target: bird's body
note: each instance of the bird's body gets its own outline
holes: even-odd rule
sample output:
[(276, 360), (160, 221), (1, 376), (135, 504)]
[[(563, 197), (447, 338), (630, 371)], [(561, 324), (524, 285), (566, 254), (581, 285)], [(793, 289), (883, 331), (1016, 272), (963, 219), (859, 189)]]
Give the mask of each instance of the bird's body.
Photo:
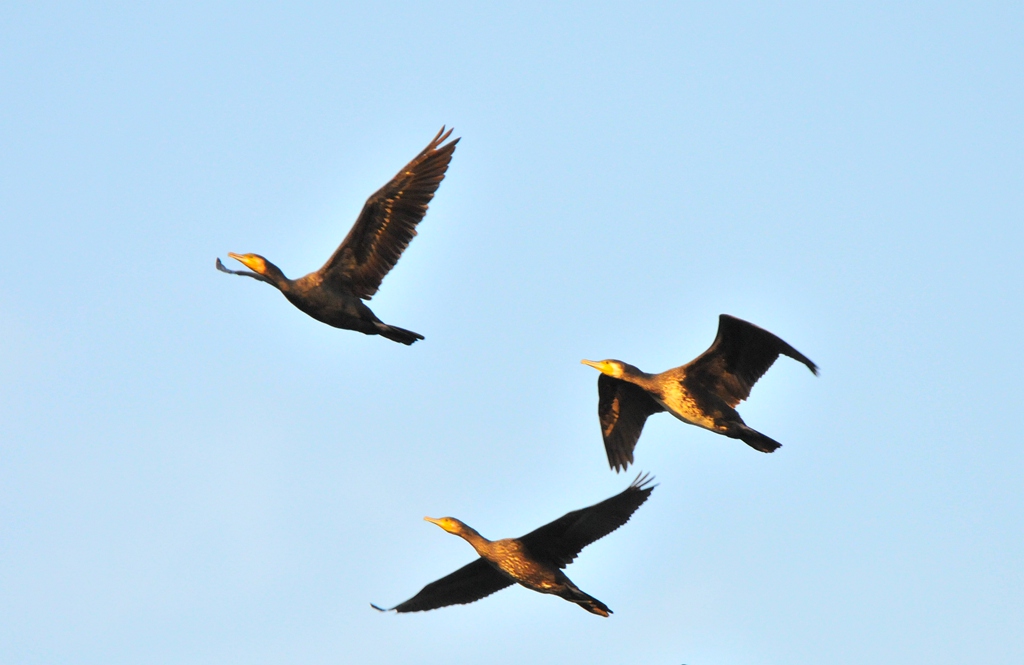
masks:
[(449, 605), (473, 602), (515, 583), (535, 591), (555, 595), (575, 603), (592, 613), (606, 617), (612, 612), (605, 604), (581, 590), (560, 570), (573, 561), (582, 548), (621, 526), (648, 497), (653, 488), (646, 476), (639, 476), (625, 491), (593, 506), (572, 512), (520, 538), (510, 538), (490, 541), (456, 518), (425, 519), (466, 540), (476, 551), (480, 558), (449, 575), (428, 585), (415, 596), (391, 609), (400, 612), (424, 611)]
[(492, 565), (515, 581), (529, 582), (530, 588), (549, 589), (556, 585), (556, 577), (553, 570), (549, 567), (540, 565), (530, 558), (529, 553), (517, 539), (510, 538), (493, 541), (488, 541), (478, 544), (469, 541), (480, 555), (489, 561)]
[(714, 410), (708, 408), (710, 400), (704, 400), (703, 406), (683, 385), (684, 374), (679, 367), (656, 375), (652, 375), (641, 372), (631, 375), (631, 383), (642, 388), (664, 409), (680, 420), (686, 423), (713, 430), (718, 428)]
[(773, 334), (745, 321), (723, 314), (720, 318), (718, 335), (710, 348), (690, 363), (658, 374), (649, 374), (618, 360), (582, 361), (603, 373), (599, 378), (599, 416), (610, 466), (618, 470), (625, 469), (633, 460), (633, 451), (648, 416), (665, 410), (682, 421), (744, 442), (759, 451), (769, 453), (781, 447), (779, 443), (747, 426), (734, 407), (748, 396), (751, 388), (780, 355), (786, 355), (806, 365), (816, 375), (817, 365)]
[(466, 539), (483, 559), (509, 580), (537, 592), (555, 595), (579, 604), (590, 612), (607, 617), (612, 612), (605, 604), (583, 592), (556, 566), (550, 563), (546, 564), (532, 554), (520, 539), (509, 538), (492, 541), (485, 539), (470, 527), (459, 522), (462, 526), (456, 534)]
[(279, 268), (258, 254), (228, 254), (253, 271), (229, 271), (217, 258), (216, 267), (223, 272), (248, 276), (273, 285), (296, 307), (313, 318), (334, 327), (358, 331), (368, 335), (378, 335), (408, 345), (424, 337), (420, 334), (383, 323), (363, 301), (371, 299), (386, 274), (395, 264), (410, 241), (445, 173), (459, 138), (442, 145), (452, 132), (442, 129), (432, 142), (388, 183), (367, 200), (360, 215), (348, 235), (323, 267), (298, 279), (288, 279)]
[(344, 289), (323, 280), (322, 276), (317, 273), (312, 273), (279, 288), (285, 297), (296, 307), (313, 318), (334, 327), (357, 331), (369, 335), (379, 334), (387, 337), (391, 335), (404, 338), (410, 335), (422, 340), (422, 336), (382, 323), (363, 300)]

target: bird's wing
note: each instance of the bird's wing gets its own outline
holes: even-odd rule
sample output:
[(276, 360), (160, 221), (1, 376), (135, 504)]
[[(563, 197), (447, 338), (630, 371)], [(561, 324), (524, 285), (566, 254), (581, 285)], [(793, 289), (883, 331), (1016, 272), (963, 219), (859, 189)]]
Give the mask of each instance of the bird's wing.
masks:
[(694, 393), (710, 390), (723, 399), (732, 407), (748, 397), (752, 386), (771, 366), (780, 354), (788, 356), (804, 364), (816, 375), (818, 368), (812, 361), (777, 336), (748, 322), (722, 313), (716, 338), (708, 350), (682, 368), (685, 376), (683, 383), (689, 392)]
[(648, 416), (666, 410), (644, 390), (634, 384), (602, 374), (598, 378), (599, 398), (598, 412), (605, 446), (610, 466), (618, 471), (623, 470), (633, 461), (633, 452)]
[(359, 297), (368, 300), (376, 293), (384, 277), (393, 267), (411, 240), (416, 234), (416, 227), (425, 215), (430, 201), (444, 177), (459, 138), (441, 146), (453, 131), (442, 128), (436, 137), (389, 182), (369, 198), (349, 233), (331, 257), (319, 271), (324, 280), (350, 291)]
[(563, 568), (574, 560), (584, 547), (612, 532), (627, 522), (640, 505), (644, 503), (654, 488), (653, 481), (646, 473), (638, 476), (626, 490), (595, 505), (568, 513), (562, 517), (525, 535), (519, 539), (532, 555)]
[(494, 593), (513, 584), (512, 580), (498, 571), (484, 559), (480, 558), (444, 577), (427, 585), (413, 597), (391, 609), (401, 613), (430, 610), (451, 605), (471, 603)]

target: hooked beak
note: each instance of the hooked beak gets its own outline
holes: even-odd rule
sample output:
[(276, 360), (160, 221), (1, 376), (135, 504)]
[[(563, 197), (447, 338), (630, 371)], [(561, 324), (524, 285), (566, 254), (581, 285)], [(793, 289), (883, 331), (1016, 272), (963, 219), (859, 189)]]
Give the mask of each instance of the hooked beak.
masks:
[(253, 255), (241, 255), (231, 252), (228, 253), (229, 258), (235, 259), (250, 269), (262, 275), (265, 271), (265, 264), (261, 258)]

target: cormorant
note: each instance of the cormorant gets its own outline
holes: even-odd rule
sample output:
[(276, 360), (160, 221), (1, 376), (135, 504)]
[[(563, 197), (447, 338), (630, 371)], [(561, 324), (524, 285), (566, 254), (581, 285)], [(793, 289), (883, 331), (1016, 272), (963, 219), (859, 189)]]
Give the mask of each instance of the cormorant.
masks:
[(609, 464), (618, 471), (626, 468), (633, 460), (633, 451), (648, 416), (665, 410), (683, 421), (744, 442), (758, 451), (769, 453), (781, 447), (780, 443), (746, 426), (734, 407), (748, 396), (753, 385), (771, 366), (781, 353), (804, 364), (817, 376), (818, 368), (812, 361), (774, 334), (740, 319), (722, 313), (716, 338), (710, 348), (688, 364), (653, 375), (618, 360), (581, 361), (600, 371), (598, 412)]
[[(459, 520), (451, 517), (424, 519), (468, 541), (480, 555), (478, 559), (447, 576), (429, 584), (412, 598), (390, 609), (399, 612), (425, 611), (450, 605), (471, 603), (516, 583), (538, 592), (552, 594), (577, 604), (591, 613), (606, 617), (612, 612), (604, 603), (580, 590), (561, 570), (571, 563), (585, 546), (612, 532), (627, 522), (635, 510), (646, 501), (654, 488), (647, 474), (637, 477), (626, 490), (598, 504), (572, 512), (521, 537), (490, 541)], [(371, 605), (378, 611), (389, 611), (375, 605)]]
[(384, 277), (393, 267), (416, 232), (416, 227), (426, 213), (428, 205), (444, 176), (459, 138), (441, 146), (453, 131), (443, 127), (433, 140), (389, 182), (368, 199), (354, 225), (335, 252), (319, 270), (296, 280), (288, 279), (277, 266), (258, 254), (227, 254), (253, 271), (235, 271), (225, 268), (218, 257), (215, 267), (224, 272), (252, 277), (277, 287), (291, 303), (311, 317), (334, 327), (359, 331), (368, 335), (381, 335), (393, 341), (408, 345), (423, 338), (421, 334), (382, 323), (362, 301), (369, 300), (377, 291)]

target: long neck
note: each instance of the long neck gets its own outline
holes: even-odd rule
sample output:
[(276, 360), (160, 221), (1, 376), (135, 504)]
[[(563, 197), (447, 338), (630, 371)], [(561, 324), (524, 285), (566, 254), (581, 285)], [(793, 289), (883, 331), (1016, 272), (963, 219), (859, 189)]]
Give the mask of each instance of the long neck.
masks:
[(648, 389), (654, 385), (654, 375), (642, 371), (636, 367), (628, 364), (623, 364), (624, 371), (621, 379), (637, 385), (643, 388)]
[(265, 271), (262, 275), (266, 281), (274, 286), (283, 292), (289, 291), (292, 283), (283, 273), (278, 267), (269, 261), (265, 261)]
[(471, 544), (477, 552), (481, 556), (490, 551), (492, 542), (482, 536), (473, 528), (463, 524), (462, 530), (457, 534)]

